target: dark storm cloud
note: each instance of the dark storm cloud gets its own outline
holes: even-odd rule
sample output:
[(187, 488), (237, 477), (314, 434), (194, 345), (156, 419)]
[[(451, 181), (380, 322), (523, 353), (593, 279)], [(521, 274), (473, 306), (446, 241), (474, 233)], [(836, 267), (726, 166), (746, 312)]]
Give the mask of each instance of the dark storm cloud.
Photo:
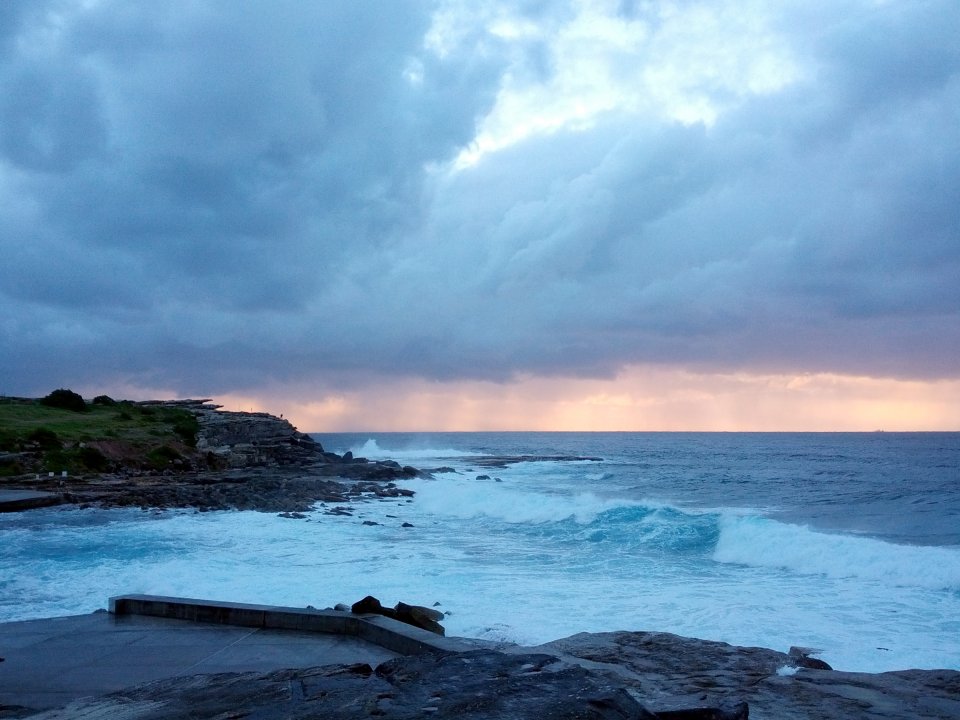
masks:
[[(52, 2), (20, 9), (4, 5), (11, 30), (0, 71), (0, 146), (4, 200), (0, 289), (8, 314), (3, 326), (5, 381), (32, 390), (62, 380), (88, 381), (100, 374), (103, 360), (132, 377), (156, 372), (162, 382), (194, 387), (208, 382), (190, 380), (194, 366), (210, 366), (209, 375), (230, 374), (231, 355), (260, 351), (244, 345), (272, 341), (266, 325), (283, 341), (288, 326), (353, 258), (374, 252), (389, 235), (415, 222), (425, 162), (442, 161), (472, 136), (475, 118), (490, 103), (497, 63), (470, 56), (442, 61), (423, 50), (423, 37), (430, 24), (430, 6), (417, 2), (331, 4), (195, 2), (152, 4), (105, 2), (83, 9), (79, 3)], [(246, 360), (237, 365), (259, 372), (271, 370)], [(35, 376), (37, 363), (58, 371)]]
[[(441, 51), (425, 43), (435, 6), (413, 1), (351, 4), (253, 3), (9, 3), (0, 15), (0, 214), (1, 392), (36, 393), (60, 384), (125, 382), (188, 394), (225, 392), (272, 380), (335, 382), (371, 375), (504, 379), (520, 372), (604, 376), (627, 363), (662, 362), (703, 369), (842, 372), (919, 378), (957, 376), (960, 334), (960, 52), (950, 31), (960, 20), (956, 3), (784, 5), (777, 27), (805, 72), (781, 89), (730, 100), (713, 125), (687, 124), (616, 109), (596, 117), (592, 125), (527, 137), (456, 173), (444, 169), (471, 140), (493, 103), (508, 61), (513, 78), (546, 79), (557, 67), (546, 40), (519, 40), (514, 49), (465, 21)], [(562, 3), (529, 3), (524, 17), (548, 28), (573, 16)], [(620, 3), (619, 16), (634, 18), (643, 12), (637, 3)]]

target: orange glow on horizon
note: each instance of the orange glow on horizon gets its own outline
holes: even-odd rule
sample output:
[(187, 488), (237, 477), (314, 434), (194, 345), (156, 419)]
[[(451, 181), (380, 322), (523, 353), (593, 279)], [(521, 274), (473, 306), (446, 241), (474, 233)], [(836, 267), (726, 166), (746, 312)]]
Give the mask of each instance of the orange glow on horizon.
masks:
[(308, 432), (377, 431), (526, 431), (915, 431), (960, 430), (960, 380), (925, 382), (823, 374), (798, 375), (700, 374), (664, 368), (631, 367), (612, 380), (525, 377), (509, 383), (466, 381), (443, 383), (414, 380), (389, 380), (369, 387), (311, 397), (308, 389), (276, 387), (262, 394), (228, 395), (216, 398), (226, 409), (282, 413), (300, 429)]

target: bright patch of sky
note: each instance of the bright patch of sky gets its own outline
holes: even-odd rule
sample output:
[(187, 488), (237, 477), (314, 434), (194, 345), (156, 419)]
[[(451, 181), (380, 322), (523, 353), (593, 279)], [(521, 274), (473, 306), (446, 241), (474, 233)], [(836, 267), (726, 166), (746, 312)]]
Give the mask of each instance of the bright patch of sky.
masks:
[[(456, 157), (456, 168), (472, 165), (485, 155), (537, 135), (562, 130), (589, 130), (600, 114), (619, 113), (643, 119), (712, 126), (723, 112), (747, 96), (774, 93), (803, 76), (788, 39), (773, 23), (765, 2), (727, 3), (637, 2), (632, 12), (622, 12), (624, 3), (613, 0), (575, 0), (568, 14), (539, 21), (526, 17), (507, 4), (479, 14), (472, 22), (485, 22), (489, 33), (501, 43), (509, 60), (492, 111), (481, 120), (476, 138)], [(447, 12), (437, 15), (426, 46), (442, 54), (459, 37)]]

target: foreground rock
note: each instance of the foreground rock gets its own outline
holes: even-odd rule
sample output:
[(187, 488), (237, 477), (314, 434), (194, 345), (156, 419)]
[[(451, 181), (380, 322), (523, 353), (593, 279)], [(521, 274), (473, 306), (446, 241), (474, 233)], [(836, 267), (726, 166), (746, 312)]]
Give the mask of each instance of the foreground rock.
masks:
[(388, 719), (439, 718), (486, 720), (521, 718), (560, 720), (622, 718), (637, 720), (657, 719), (615, 681), (579, 666), (558, 662), (556, 658), (545, 654), (507, 655), (486, 649), (455, 655), (403, 657), (383, 663), (373, 671), (368, 665), (333, 666), (303, 670), (288, 670), (262, 675), (252, 673), (211, 675), (172, 679), (140, 686), (94, 700), (78, 701), (64, 709), (40, 714), (37, 718), (122, 717), (129, 720), (231, 718), (254, 717), (263, 720), (294, 718), (319, 718), (341, 720), (375, 717)]
[(745, 700), (749, 705), (751, 718), (804, 719), (933, 718), (946, 720), (960, 718), (960, 672), (944, 670), (912, 670), (882, 673), (855, 673), (804, 668), (804, 657), (761, 648), (744, 648), (716, 642), (685, 638), (666, 633), (621, 632), (577, 635), (535, 649), (558, 654), (568, 661), (586, 662), (590, 668), (617, 673), (626, 686), (642, 693), (649, 706), (660, 707), (721, 704), (733, 700)]
[(764, 648), (744, 648), (661, 633), (620, 632), (578, 635), (534, 648), (480, 649), (459, 654), (400, 657), (372, 669), (365, 665), (283, 670), (266, 674), (242, 673), (174, 678), (138, 686), (96, 699), (88, 699), (36, 716), (43, 719), (108, 717), (145, 720), (192, 718), (329, 718), (333, 720), (371, 717), (393, 719), (433, 717), (469, 720), (537, 718), (584, 719), (739, 720), (753, 718), (846, 720), (953, 719), (960, 717), (960, 673), (951, 671), (912, 671), (872, 674), (796, 668), (799, 658)]

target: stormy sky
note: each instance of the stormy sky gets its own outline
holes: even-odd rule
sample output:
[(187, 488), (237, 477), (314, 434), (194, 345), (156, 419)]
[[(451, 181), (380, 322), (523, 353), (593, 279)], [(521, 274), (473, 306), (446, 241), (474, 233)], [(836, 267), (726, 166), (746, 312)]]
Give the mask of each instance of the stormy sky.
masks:
[(3, 0), (0, 4), (0, 394), (37, 396), (59, 387), (123, 397), (214, 397), (234, 405), (286, 411), (309, 430), (383, 428), (786, 429), (817, 408), (797, 429), (960, 428), (960, 4), (953, 0), (391, 0), (311, 3), (277, 0)]

